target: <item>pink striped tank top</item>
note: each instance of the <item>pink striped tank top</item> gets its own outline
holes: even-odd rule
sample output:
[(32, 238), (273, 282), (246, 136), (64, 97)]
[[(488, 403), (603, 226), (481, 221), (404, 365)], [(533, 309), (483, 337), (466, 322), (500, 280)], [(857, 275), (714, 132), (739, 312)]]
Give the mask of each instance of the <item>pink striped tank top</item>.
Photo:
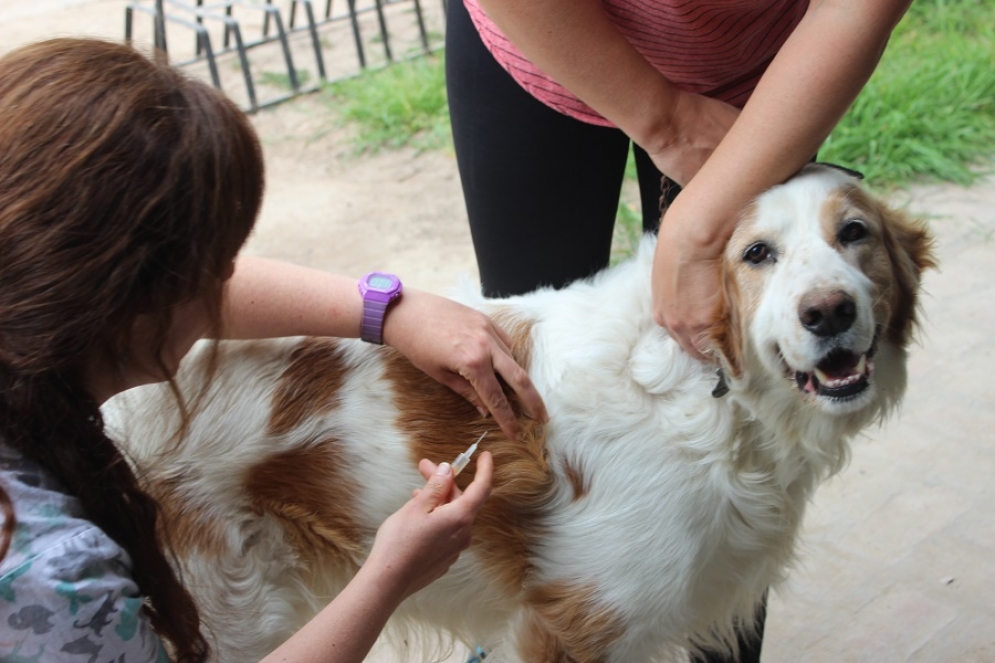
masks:
[[(672, 83), (684, 90), (717, 98), (739, 107), (743, 106), (769, 63), (801, 19), (808, 6), (808, 0), (601, 0), (605, 10), (618, 29), (643, 56)], [(612, 124), (530, 63), (488, 18), (476, 0), (463, 0), (485, 45), (499, 63), (524, 89), (551, 108), (588, 123), (607, 126)]]

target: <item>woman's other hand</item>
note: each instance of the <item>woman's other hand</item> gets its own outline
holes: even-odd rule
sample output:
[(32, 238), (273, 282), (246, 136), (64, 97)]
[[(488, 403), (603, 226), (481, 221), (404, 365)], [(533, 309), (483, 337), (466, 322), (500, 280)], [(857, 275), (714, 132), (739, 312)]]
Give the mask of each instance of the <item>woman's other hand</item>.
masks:
[(386, 316), (384, 335), (385, 341), (399, 350), (416, 366), (469, 401), (484, 415), (491, 413), (506, 435), (516, 440), (521, 432), (514, 411), (503, 390), (499, 376), (517, 396), (526, 415), (538, 421), (545, 421), (547, 416), (544, 404), (527, 373), (513, 358), (509, 336), (490, 318), (478, 311), (443, 297), (420, 291), (406, 291), (401, 300)]

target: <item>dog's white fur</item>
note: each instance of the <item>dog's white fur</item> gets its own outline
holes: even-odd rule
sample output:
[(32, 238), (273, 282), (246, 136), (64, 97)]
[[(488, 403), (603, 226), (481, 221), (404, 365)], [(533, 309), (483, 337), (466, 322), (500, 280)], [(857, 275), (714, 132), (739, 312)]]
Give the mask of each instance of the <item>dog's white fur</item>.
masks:
[[(782, 579), (791, 560), (803, 511), (818, 482), (839, 469), (847, 456), (848, 440), (896, 406), (904, 389), (906, 348), (913, 324), (920, 271), (932, 264), (927, 234), (862, 192), (853, 178), (832, 168), (808, 167), (800, 176), (764, 194), (745, 212), (724, 256), (724, 311), (713, 333), (730, 393), (714, 398), (715, 368), (688, 357), (652, 318), (649, 279), (654, 240), (648, 237), (634, 260), (559, 291), (545, 290), (503, 300), (471, 301), (511, 330), (517, 355), (544, 397), (551, 418), (544, 428), (530, 424), (525, 442), (509, 441), (458, 397), (416, 372), (392, 351), (353, 341), (280, 340), (221, 344), (218, 371), (181, 445), (170, 443), (178, 420), (170, 391), (158, 385), (134, 390), (104, 407), (107, 421), (128, 446), (149, 489), (160, 501), (184, 574), (202, 610), (220, 661), (258, 660), (326, 604), (362, 562), (378, 525), (421, 485), (416, 459), (450, 460), (485, 430), (496, 461), (495, 491), (478, 521), (473, 544), (446, 576), (408, 600), (396, 616), (492, 650), (488, 660), (530, 663), (667, 661), (689, 648), (732, 646), (734, 623), (749, 622), (766, 589)], [(800, 315), (813, 307), (831, 316), (841, 296), (851, 302), (852, 323), (838, 333), (816, 335), (801, 324)], [(178, 380), (185, 392), (195, 395), (211, 350), (202, 344), (185, 361)], [(833, 353), (836, 368), (815, 371)], [(877, 350), (864, 366), (856, 358)]]

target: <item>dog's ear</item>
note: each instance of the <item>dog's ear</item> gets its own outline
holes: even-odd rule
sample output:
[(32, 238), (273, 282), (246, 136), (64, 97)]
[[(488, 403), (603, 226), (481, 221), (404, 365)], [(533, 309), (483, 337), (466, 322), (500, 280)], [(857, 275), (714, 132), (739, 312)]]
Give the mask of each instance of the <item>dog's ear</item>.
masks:
[(732, 272), (723, 260), (721, 264), (720, 273), (721, 285), (719, 306), (716, 314), (716, 318), (708, 332), (709, 347), (715, 352), (726, 375), (731, 378), (738, 378), (742, 375), (744, 331), (742, 325), (739, 288)]
[(918, 296), (923, 270), (937, 267), (934, 251), (934, 240), (921, 222), (913, 219), (904, 212), (882, 205), (880, 209), (883, 225), (883, 238), (888, 254), (895, 280), (895, 287), (891, 295), (891, 316), (887, 333), (890, 340), (903, 347), (909, 342), (917, 324)]

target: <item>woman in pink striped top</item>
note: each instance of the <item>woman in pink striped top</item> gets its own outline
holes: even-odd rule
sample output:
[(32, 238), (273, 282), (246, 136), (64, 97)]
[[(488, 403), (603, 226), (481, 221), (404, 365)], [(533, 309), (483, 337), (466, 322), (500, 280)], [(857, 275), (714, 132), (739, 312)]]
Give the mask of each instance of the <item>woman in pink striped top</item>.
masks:
[[(790, 177), (809, 161), (870, 77), (891, 33), (912, 0), (453, 0), (448, 3), (446, 58), (450, 110), (458, 162), (483, 289), (488, 296), (517, 294), (544, 285), (559, 287), (608, 265), (613, 227), (629, 144), (635, 149), (645, 230), (660, 230), (653, 277), (654, 316), (691, 353), (705, 357), (709, 349), (695, 344), (717, 307), (718, 279), (717, 262), (743, 205), (762, 191)], [(758, 638), (744, 647), (740, 660), (760, 660)]]

